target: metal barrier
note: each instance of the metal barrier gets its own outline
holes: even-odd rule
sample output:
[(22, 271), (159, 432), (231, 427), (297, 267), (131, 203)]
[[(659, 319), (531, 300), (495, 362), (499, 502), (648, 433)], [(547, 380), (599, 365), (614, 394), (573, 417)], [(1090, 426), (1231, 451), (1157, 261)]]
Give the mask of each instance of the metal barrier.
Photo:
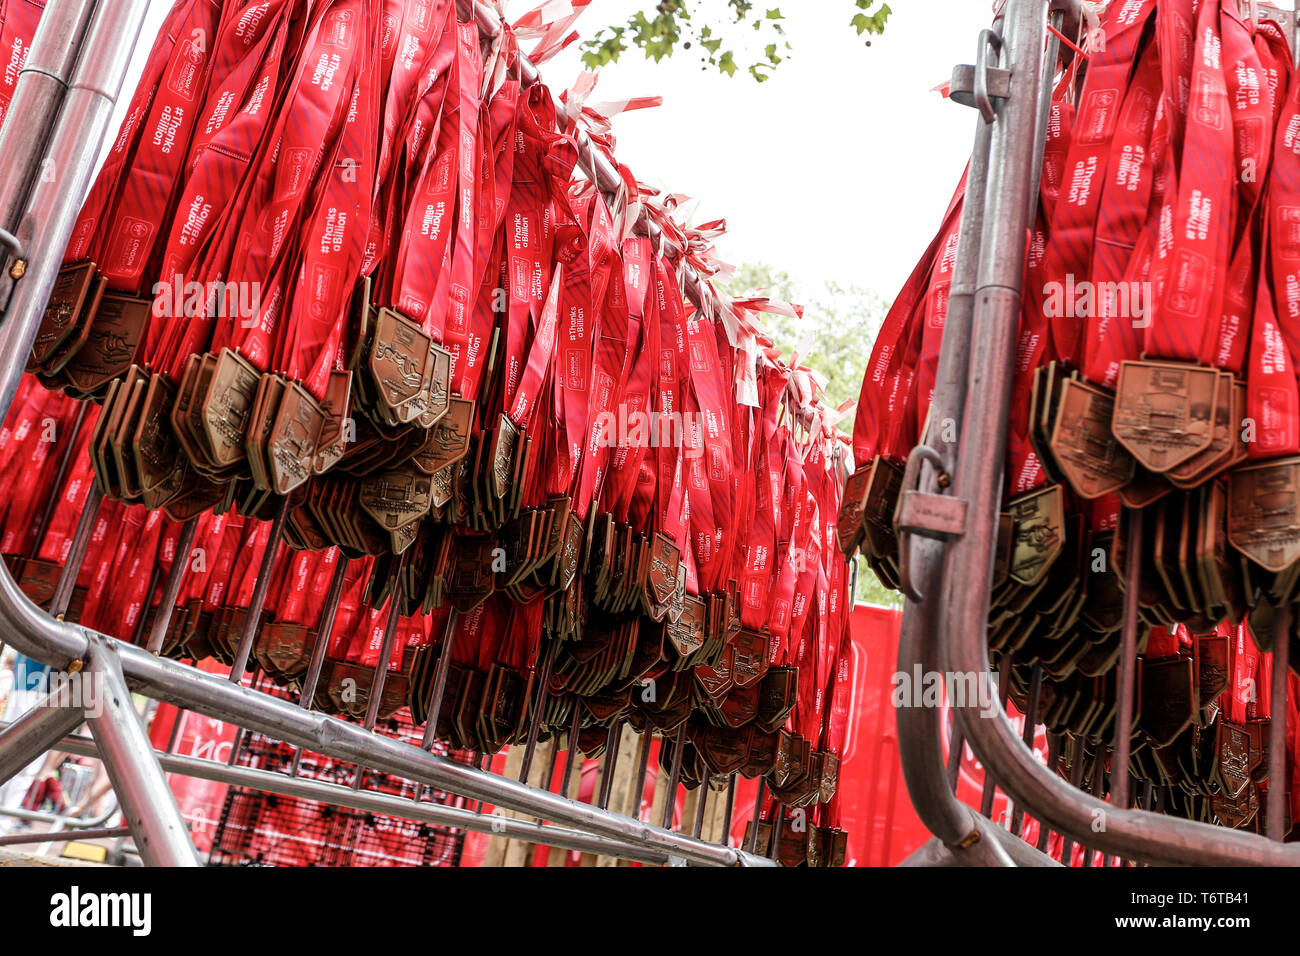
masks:
[[(900, 563), (907, 597), (898, 669), (990, 674), (986, 627), (1005, 460), (987, 451), (1006, 447), (1027, 238), (1035, 213), (1045, 131), (1059, 40), (1047, 31), (1048, 18), (1084, 16), (1078, 2), (1009, 0), (994, 30), (981, 33), (976, 66), (955, 72), (954, 99), (981, 106), (953, 285), (926, 443), (912, 451), (904, 492), (918, 491), (946, 513), (959, 515), (961, 532), (947, 541), (900, 532)], [(1146, 863), (1194, 865), (1300, 865), (1300, 847), (1281, 843), (1283, 787), (1270, 787), (1269, 838), (1129, 808), (1127, 778), (1117, 786), (1109, 803), (1066, 782), (1036, 759), (1027, 745), (1037, 715), (1030, 713), (1024, 740), (1002, 710), (992, 718), (974, 701), (953, 703), (957, 719), (949, 750), (958, 762), (965, 741), (985, 766), (986, 787), (982, 814), (957, 801), (943, 757), (943, 731), (935, 708), (903, 708), (898, 711), (900, 746), (909, 794), (924, 823), (937, 837), (910, 861), (916, 865), (1048, 865), (1054, 862), (987, 818), (996, 783), (1014, 800), (1018, 817), (1030, 813), (1045, 827), (1037, 850), (1045, 848), (1048, 825), (1067, 837), (1066, 860), (1074, 841), (1109, 855)], [(1121, 716), (1116, 721), (1115, 759), (1126, 768), (1136, 659), (1137, 587), (1129, 578), (1119, 674)], [(1274, 663), (1274, 701), (1286, 701), (1287, 641), (1279, 641)], [(1285, 767), (1285, 720), (1274, 720), (1270, 737), (1270, 766)], [(958, 444), (946, 442), (937, 423), (949, 418), (960, 423)]]

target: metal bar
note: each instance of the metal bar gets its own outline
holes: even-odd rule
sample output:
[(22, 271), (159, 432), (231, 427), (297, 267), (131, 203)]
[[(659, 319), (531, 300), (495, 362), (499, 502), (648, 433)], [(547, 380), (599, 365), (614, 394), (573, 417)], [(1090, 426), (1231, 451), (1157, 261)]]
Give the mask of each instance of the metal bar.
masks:
[(318, 684), (340, 600), (350, 559), (339, 552), (335, 569), (317, 630), (317, 637), (299, 698), (300, 706), (310, 710)]
[(753, 814), (751, 820), (749, 845), (748, 852), (754, 854), (757, 850), (758, 828), (761, 818), (766, 779), (761, 776), (755, 799)]
[(581, 715), (581, 704), (576, 699), (573, 703), (573, 710), (571, 724), (566, 744), (566, 755), (560, 790), (560, 795), (567, 797), (570, 789), (572, 773), (576, 756), (578, 751), (577, 744), (580, 727)]
[(541, 716), (549, 696), (549, 682), (555, 650), (548, 646), (543, 654), (543, 665), (538, 686), (538, 691), (533, 701), (525, 752), (519, 778), (520, 782), (526, 783), (531, 771), (540, 731)]
[(1286, 774), (1287, 764), (1286, 734), (1290, 664), (1290, 646), (1293, 612), (1292, 605), (1284, 604), (1276, 610), (1272, 658), (1272, 683), (1270, 701), (1271, 714), (1269, 738), (1269, 782), (1266, 826), (1268, 839), (1281, 843), (1287, 836), (1289, 781)]
[(198, 518), (194, 517), (185, 522), (181, 530), (155, 618), (146, 648), (149, 653), (157, 654), (161, 652), (166, 635), (185, 573), (189, 566), (197, 528)]
[(675, 741), (671, 761), (671, 770), (661, 820), (661, 827), (665, 830), (671, 830), (676, 806), (676, 794), (679, 783), (682, 757), (685, 740), (685, 722), (679, 728)]
[[(36, 822), (46, 822), (60, 825), (72, 832), (82, 829), (100, 827), (106, 824), (119, 810), (114, 800), (113, 806), (106, 812), (95, 818), (75, 818), (60, 814), (37, 811), (31, 811), (13, 807), (0, 807), (0, 816), (9, 816), (18, 819)], [(63, 751), (63, 742), (53, 744), (50, 749)], [(97, 757), (97, 750), (90, 755)]]
[[(499, 816), (485, 816), (435, 803), (419, 803), (394, 795), (365, 790), (358, 792), (342, 785), (301, 778), (293, 779), (279, 773), (243, 767), (230, 767), (220, 762), (190, 757), (158, 755), (159, 762), (166, 772), (305, 800), (471, 832), (487, 833), (549, 846), (659, 865), (667, 863), (668, 852), (649, 849), (633, 842), (593, 836), (579, 831)], [(92, 757), (99, 756), (94, 741), (83, 737), (67, 737), (54, 748), (68, 753)]]
[(771, 843), (769, 847), (768, 857), (774, 861), (778, 859), (780, 842), (783, 836), (785, 823), (785, 807), (778, 801), (775, 805), (774, 812), (775, 816)]
[(729, 778), (727, 795), (723, 818), (722, 837), (722, 845), (730, 846), (730, 838), (737, 784), (737, 773), (732, 773)]
[[(955, 467), (956, 449), (950, 438), (955, 430), (942, 427), (949, 421), (959, 421), (966, 402), (967, 356), (969, 352), (980, 237), (983, 227), (989, 156), (993, 127), (979, 118), (976, 125), (975, 143), (967, 175), (967, 191), (958, 238), (957, 258), (938, 366), (927, 443), (941, 455), (948, 473)], [(896, 710), (901, 765), (911, 803), (927, 829), (949, 845), (960, 845), (977, 831), (974, 811), (954, 798), (962, 746), (950, 747), (951, 767), (944, 767), (941, 742), (943, 729), (937, 708), (901, 707)], [(917, 664), (925, 674), (942, 669), (939, 635), (943, 627), (937, 595), (944, 556), (942, 543), (928, 539), (902, 539), (899, 547), (912, 549), (911, 576), (925, 602), (905, 602), (898, 651), (898, 672), (911, 674)], [(932, 467), (922, 465), (922, 483), (935, 480)]]
[[(1028, 712), (1025, 716), (1025, 726), (1022, 739), (1027, 747), (1032, 751), (1037, 729), (1037, 720), (1040, 702), (1042, 679), (1041, 663), (1036, 661), (1032, 668), (1028, 705)], [(1013, 835), (1020, 837), (1023, 829), (1024, 809), (1017, 802), (1014, 806), (1010, 829)]]
[[(1009, 694), (1010, 656), (1005, 654), (1000, 660), (998, 669), (999, 677), (999, 699), (1001, 712), (1005, 713)], [(993, 775), (985, 769), (980, 814), (985, 817), (991, 817), (996, 791), (996, 783)]]
[[(1082, 741), (1078, 738), (1073, 738), (1072, 745), (1070, 771), (1070, 786), (1076, 791), (1080, 791), (1082, 787), (1083, 772)], [(1072, 866), (1073, 852), (1075, 841), (1071, 835), (1064, 835), (1061, 856), (1061, 863), (1066, 867)]]
[(1130, 515), (1125, 554), (1128, 565), (1125, 569), (1124, 621), (1122, 631), (1116, 690), (1118, 698), (1113, 741), (1113, 764), (1115, 768), (1123, 768), (1123, 773), (1112, 773), (1112, 802), (1119, 808), (1127, 808), (1129, 792), (1128, 768), (1130, 759), (1136, 677), (1137, 641), (1141, 564), (1139, 557), (1143, 544), (1141, 519), (1135, 515)]
[[(7, 158), (0, 179), (0, 220), (13, 224), (20, 208), (26, 211), (9, 229), (24, 242), (27, 262), (23, 278), (14, 288), (0, 332), (0, 410), (7, 411), (12, 401), (81, 206), (97, 167), (99, 150), (107, 135), (114, 108), (147, 8), (147, 0), (117, 0), (96, 5), (79, 0), (54, 0), (46, 8), (9, 111), (26, 121), (7, 123), (0, 132), (0, 155)], [(51, 133), (39, 129), (45, 117), (58, 116)], [(62, 77), (70, 77), (66, 94)], [(36, 175), (46, 169), (54, 175)]]
[(145, 597), (140, 608), (139, 616), (129, 642), (142, 647), (145, 627), (149, 620), (148, 611), (152, 605), (153, 594), (157, 589), (161, 572), (161, 566), (155, 563), (151, 569), (150, 578)]
[(89, 671), (97, 681), (102, 714), (88, 718), (101, 757), (138, 850), (147, 865), (178, 866), (198, 866), (199, 862), (185, 822), (161, 769), (135, 710), (116, 653), (116, 643), (99, 641), (90, 660)]
[(364, 726), (366, 730), (373, 730), (377, 720), (381, 697), (389, 670), (403, 593), (402, 573), (406, 560), (406, 552), (399, 561), (396, 582), (389, 600), (390, 608), (373, 680), (370, 689)]
[(635, 795), (631, 814), (636, 820), (641, 820), (641, 811), (645, 793), (645, 788), (650, 749), (654, 732), (648, 724), (638, 743), (637, 766), (635, 781)]
[(289, 499), (285, 498), (281, 502), (272, 524), (266, 548), (259, 569), (251, 602), (246, 613), (239, 646), (234, 658), (229, 678), (232, 683), (241, 684), (260, 623), (266, 596), (285, 521), (288, 513)]
[(0, 784), (7, 782), (49, 750), (60, 739), (75, 730), (86, 718), (85, 711), (79, 707), (61, 706), (54, 695), (46, 694), (27, 713), (0, 732)]
[[(1104, 793), (1105, 787), (1105, 770), (1103, 757), (1099, 746), (1093, 767), (1092, 792), (1093, 797), (1100, 799)], [(1094, 849), (1085, 843), (1083, 848), (1083, 867), (1088, 868), (1093, 867)]]
[[(44, 155), (87, 31), (97, 0), (48, 0), (27, 57), (16, 81), (10, 114), (23, 120), (4, 124), (0, 131), (0, 155), (15, 159), (0, 166), (0, 226), (12, 233), (18, 233), (21, 216), (36, 178), (42, 167), (39, 158)], [(73, 198), (79, 206), (81, 194)]]
[(441, 711), (453, 649), (454, 639), (457, 628), (458, 612), (453, 608), (449, 614), (439, 654), (439, 659), (435, 673), (434, 686), (422, 742), (423, 749), (427, 751), (432, 748)]
[(707, 775), (705, 781), (702, 782), (697, 803), (696, 814), (692, 834), (693, 838), (698, 839), (701, 837), (708, 799), (709, 791), (709, 783)]
[(611, 795), (618, 760), (621, 741), (621, 723), (615, 722), (611, 726), (607, 736), (605, 765), (601, 780), (601, 786), (599, 796), (599, 807), (603, 810), (607, 809)]
[[(105, 839), (127, 836), (131, 834), (130, 829), (125, 827), (108, 829), (100, 828), (62, 833), (63, 836), (80, 841), (84, 840)], [(48, 842), (52, 832), (39, 832), (0, 836), (0, 846), (9, 846), (35, 843)], [(52, 842), (66, 842), (60, 840)]]
[(99, 508), (104, 496), (97, 482), (92, 482), (68, 552), (67, 558), (59, 578), (49, 611), (51, 616), (61, 621), (67, 611), (95, 524)]
[[(316, 640), (312, 650), (307, 672), (299, 693), (299, 706), (308, 710), (313, 709), (315, 693), (319, 682), (345, 580), (349, 559), (340, 552), (336, 556), (336, 566), (318, 624)], [(303, 750), (299, 748), (295, 750), (289, 776), (296, 778), (299, 774)], [(421, 787), (417, 787), (415, 798), (418, 802)]]
[(965, 743), (964, 736), (953, 715), (950, 727), (947, 762), (945, 768), (946, 778), (949, 790), (955, 795), (959, 783), (961, 763), (964, 755)]

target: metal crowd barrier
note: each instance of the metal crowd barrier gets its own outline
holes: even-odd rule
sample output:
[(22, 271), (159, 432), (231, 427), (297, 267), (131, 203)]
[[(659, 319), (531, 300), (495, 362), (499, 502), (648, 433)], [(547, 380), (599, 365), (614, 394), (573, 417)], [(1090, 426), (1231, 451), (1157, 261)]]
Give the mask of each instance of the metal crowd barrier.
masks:
[[(1034, 217), (1061, 25), (1086, 15), (1078, 0), (1009, 0), (993, 29), (980, 35), (976, 66), (954, 72), (953, 98), (980, 108), (950, 302), (927, 436), (910, 455), (904, 489), (925, 493), (937, 507), (963, 513), (964, 531), (950, 542), (900, 532), (900, 560), (907, 596), (899, 650), (899, 672), (990, 673), (986, 628), (1004, 468), (1004, 458), (986, 451), (1006, 447), (1027, 238)], [(975, 701), (953, 703), (956, 720), (944, 763), (943, 729), (937, 708), (901, 708), (897, 711), (901, 754), (909, 794), (920, 818), (935, 837), (908, 862), (913, 865), (1057, 865), (1044, 854), (1049, 827), (1064, 836), (1066, 862), (1075, 842), (1111, 857), (1145, 864), (1300, 866), (1300, 846), (1282, 843), (1284, 786), (1269, 787), (1268, 838), (1130, 808), (1127, 773), (1115, 774), (1110, 803), (1063, 780), (1031, 753), (1038, 698), (1033, 693), (1023, 738), (1003, 711), (990, 718)], [(1130, 562), (1119, 670), (1113, 765), (1127, 768), (1136, 663), (1138, 562)], [(986, 783), (981, 814), (957, 800), (953, 794), (964, 742), (984, 765)], [(1275, 641), (1273, 701), (1286, 701), (1289, 646)], [(1010, 832), (988, 818), (996, 785), (1015, 802)], [(1274, 719), (1269, 744), (1270, 767), (1285, 767), (1285, 719)], [(1039, 820), (1042, 832), (1036, 849), (1019, 838), (1025, 813)], [(949, 419), (960, 423), (956, 442), (947, 442), (939, 423)], [(1295, 14), (1259, 4), (1293, 27)], [(1133, 522), (1130, 535), (1141, 535), (1141, 522)], [(1129, 539), (1130, 555), (1141, 543)], [(1289, 619), (1277, 625), (1285, 634)]]

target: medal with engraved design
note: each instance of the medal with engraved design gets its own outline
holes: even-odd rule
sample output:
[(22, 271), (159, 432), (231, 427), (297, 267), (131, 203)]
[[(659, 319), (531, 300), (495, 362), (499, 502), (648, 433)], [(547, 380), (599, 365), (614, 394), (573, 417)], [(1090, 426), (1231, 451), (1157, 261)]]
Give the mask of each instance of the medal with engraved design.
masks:
[(511, 478), (514, 470), (520, 430), (507, 415), (501, 414), (491, 447), (491, 462), (492, 494), (498, 499), (504, 498), (509, 490)]
[(359, 491), (360, 507), (387, 531), (393, 532), (421, 519), (429, 512), (432, 503), (430, 478), (411, 468), (380, 471), (361, 480)]
[(903, 469), (896, 463), (879, 456), (873, 462), (863, 518), (867, 548), (877, 557), (884, 558), (897, 554), (898, 544), (893, 525), (893, 518), (902, 487)]
[(1238, 407), (1238, 392), (1231, 372), (1221, 372), (1214, 409), (1212, 437), (1209, 448), (1168, 472), (1166, 476), (1172, 483), (1183, 488), (1194, 488), (1233, 463), (1241, 434), (1234, 424), (1240, 421), (1244, 410)]
[(86, 343), (68, 361), (61, 374), (71, 388), (80, 395), (93, 396), (102, 390), (109, 381), (122, 375), (134, 361), (152, 310), (150, 300), (109, 292), (103, 296), (95, 313)]
[(165, 377), (157, 374), (151, 376), (146, 392), (143, 409), (132, 444), (131, 452), (135, 459), (137, 472), (140, 478), (142, 503), (151, 511), (161, 508), (181, 491), (185, 478), (185, 460), (172, 434), (169, 419), (170, 409), (175, 400), (175, 391)]
[(450, 381), (452, 365), (452, 356), (447, 350), (436, 344), (430, 343), (430, 373), (422, 400), (425, 407), (416, 420), (420, 427), (427, 430), (436, 426), (450, 410)]
[(314, 473), (319, 476), (334, 467), (346, 452), (349, 439), (356, 437), (350, 434), (348, 419), (351, 408), (351, 396), (353, 372), (345, 370), (335, 370), (331, 374), (321, 408), (324, 418), (322, 422), (312, 466)]
[(863, 518), (867, 502), (867, 497), (872, 475), (873, 466), (869, 464), (857, 469), (846, 481), (841, 509), (838, 516), (836, 530), (838, 547), (846, 556), (850, 555), (856, 550), (863, 536)]
[(1159, 474), (1167, 472), (1206, 450), (1212, 442), (1216, 400), (1220, 383), (1217, 369), (1178, 363), (1122, 362), (1118, 381), (1113, 428), (1115, 436), (1146, 469)]
[(1250, 750), (1250, 735), (1245, 728), (1221, 717), (1216, 723), (1216, 776), (1224, 790), (1224, 794), (1229, 801), (1234, 801), (1244, 792), (1251, 781)]
[(1065, 529), (1063, 489), (1058, 485), (1050, 485), (1012, 500), (1008, 508), (1014, 523), (1009, 577), (1031, 589), (1041, 582), (1063, 550)]
[(672, 599), (676, 586), (681, 557), (681, 551), (673, 540), (662, 533), (657, 533), (652, 537), (644, 594), (645, 602), (652, 618), (661, 622)]
[(689, 659), (705, 645), (704, 604), (699, 598), (687, 594), (683, 604), (683, 612), (677, 622), (669, 621), (667, 625), (667, 636), (673, 648), (681, 659)]
[(1050, 441), (1051, 452), (1064, 477), (1079, 496), (1091, 500), (1116, 491), (1132, 481), (1136, 463), (1133, 458), (1115, 438), (1111, 430), (1115, 399), (1105, 390), (1077, 379), (1068, 379), (1063, 382), (1059, 407)]
[(770, 636), (767, 632), (752, 630), (742, 627), (733, 640), (731, 645), (734, 650), (734, 663), (733, 672), (737, 688), (747, 688), (761, 680), (767, 671)]
[(289, 383), (281, 396), (271, 432), (267, 442), (267, 460), (271, 487), (277, 495), (286, 496), (305, 483), (312, 475), (318, 439), (326, 419), (324, 412), (314, 398), (300, 383)]
[(416, 324), (393, 309), (379, 309), (375, 322), (372, 347), (366, 365), (374, 386), (375, 394), (385, 418), (395, 422), (410, 423), (423, 411), (412, 406), (426, 388), (425, 374), (430, 358), (431, 338)]
[(1300, 561), (1300, 457), (1240, 467), (1229, 475), (1229, 487), (1227, 529), (1230, 543), (1254, 563), (1272, 573), (1281, 573)]
[[(430, 430), (423, 445), (412, 458), (413, 465), (424, 474), (434, 475), (448, 469), (450, 479), (450, 468), (468, 454), (473, 423), (475, 402), (453, 397), (449, 403), (448, 413)], [(445, 505), (449, 499), (440, 502), (439, 506)]]
[(103, 295), (106, 281), (99, 276), (97, 266), (89, 260), (62, 267), (57, 277), (34, 340), (28, 367), (30, 371), (45, 363), (70, 334), (87, 308)]
[(214, 469), (230, 468), (246, 458), (245, 441), (250, 421), (253, 403), (261, 376), (257, 369), (243, 356), (229, 349), (223, 349), (212, 371), (211, 378), (199, 403), (206, 450), (211, 456), (211, 464)]

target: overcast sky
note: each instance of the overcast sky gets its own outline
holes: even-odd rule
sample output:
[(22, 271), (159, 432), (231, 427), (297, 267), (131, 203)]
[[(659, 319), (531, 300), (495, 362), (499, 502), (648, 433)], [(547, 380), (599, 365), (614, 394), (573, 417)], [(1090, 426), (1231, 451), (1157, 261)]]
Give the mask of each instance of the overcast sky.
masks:
[[(991, 20), (991, 0), (891, 0), (894, 13), (884, 34), (867, 47), (848, 24), (856, 8), (851, 0), (767, 0), (784, 13), (793, 51), (768, 82), (759, 84), (741, 72), (731, 79), (701, 65), (689, 50), (655, 65), (634, 48), (603, 71), (593, 101), (657, 94), (665, 98), (663, 107), (624, 115), (615, 121), (619, 158), (645, 183), (700, 199), (697, 223), (725, 217), (731, 233), (718, 244), (725, 259), (736, 264), (762, 262), (788, 272), (801, 285), (816, 286), (825, 280), (862, 285), (891, 301), (933, 236), (971, 148), (976, 114), (943, 99), (933, 88), (949, 78), (954, 65), (973, 61), (978, 31)], [(587, 34), (653, 6), (653, 0), (596, 0), (575, 27)], [(576, 44), (542, 67), (543, 78), (556, 90), (571, 85), (582, 68)], [(134, 65), (139, 70), (171, 0), (154, 0)], [(724, 0), (699, 0), (697, 21), (725, 23)], [(537, 5), (538, 0), (511, 0), (511, 19)]]

